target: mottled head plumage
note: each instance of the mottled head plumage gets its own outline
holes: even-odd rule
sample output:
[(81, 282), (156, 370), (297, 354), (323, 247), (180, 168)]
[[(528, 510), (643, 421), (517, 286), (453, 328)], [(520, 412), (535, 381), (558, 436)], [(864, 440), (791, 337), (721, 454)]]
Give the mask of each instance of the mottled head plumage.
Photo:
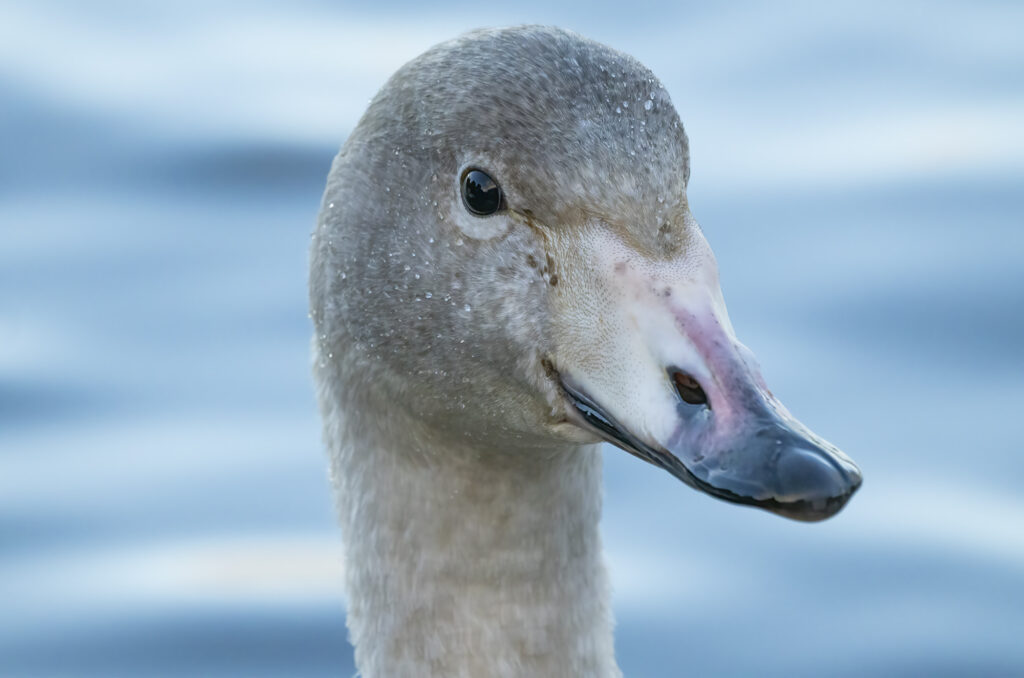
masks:
[[(634, 58), (567, 31), (550, 27), (528, 26), (509, 29), (475, 31), (436, 47), (399, 69), (378, 93), (339, 154), (329, 179), (313, 252), (312, 305), (327, 346), (321, 354), (342, 355), (329, 344), (356, 344), (381, 386), (389, 374), (418, 375), (422, 389), (396, 379), (392, 389), (422, 391), (413, 406), (426, 411), (461, 409), (485, 396), (531, 412), (525, 419), (534, 421), (549, 404), (538, 396), (543, 381), (538, 348), (545, 343), (548, 286), (560, 276), (544, 242), (545, 231), (576, 227), (595, 219), (613, 226), (642, 249), (655, 253), (679, 246), (686, 228), (685, 186), (689, 173), (687, 136), (666, 91), (651, 72)], [(509, 210), (483, 219), (468, 213), (460, 198), (459, 178), (467, 167), (483, 168), (501, 184)], [(467, 382), (461, 394), (432, 403), (433, 380)], [(501, 379), (525, 382), (522, 391), (503, 389), (500, 396), (488, 390), (498, 371)], [(332, 319), (360, 316), (360, 323), (333, 323)]]

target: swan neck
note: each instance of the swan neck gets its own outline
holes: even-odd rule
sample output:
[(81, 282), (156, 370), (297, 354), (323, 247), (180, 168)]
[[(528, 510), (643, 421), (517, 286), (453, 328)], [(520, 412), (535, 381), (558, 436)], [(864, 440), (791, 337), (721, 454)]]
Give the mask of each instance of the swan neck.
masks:
[(412, 423), (342, 420), (327, 421), (334, 479), (346, 548), (346, 582), (350, 636), (356, 648), (356, 661), (362, 676), (481, 676), (562, 675), (621, 676), (614, 659), (607, 577), (602, 560), (598, 525), (601, 508), (601, 456), (597, 446), (501, 451), (470, 445), (448, 445), (443, 449), (425, 449), (422, 442), (432, 436)]

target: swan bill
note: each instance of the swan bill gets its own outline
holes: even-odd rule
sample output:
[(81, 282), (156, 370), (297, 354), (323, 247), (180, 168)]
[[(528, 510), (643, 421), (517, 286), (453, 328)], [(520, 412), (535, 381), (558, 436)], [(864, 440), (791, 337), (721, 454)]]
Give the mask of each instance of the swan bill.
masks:
[[(805, 521), (820, 521), (837, 513), (862, 484), (860, 470), (846, 455), (798, 422), (768, 389), (753, 354), (735, 338), (718, 282), (717, 266), (703, 235), (694, 227), (687, 248), (670, 257), (653, 257), (606, 230), (576, 236), (573, 250), (581, 268), (565, 273), (565, 325), (560, 328), (558, 352), (552, 361), (570, 421), (638, 457), (665, 470), (692, 487), (726, 501), (759, 507), (789, 518)], [(589, 303), (572, 288), (575, 277), (587, 280), (574, 289), (596, 291), (602, 303)]]
[(719, 479), (722, 486), (697, 475), (669, 450), (643, 442), (620, 425), (597, 404), (562, 377), (560, 384), (568, 400), (577, 413), (581, 424), (596, 433), (605, 440), (642, 460), (667, 471), (686, 484), (714, 497), (734, 503), (758, 507), (788, 518), (801, 521), (818, 521), (834, 516), (861, 485), (860, 471), (847, 460), (834, 457), (832, 452), (780, 424), (776, 426), (775, 436), (760, 436), (745, 448), (745, 454), (760, 460), (759, 474), (731, 480)]

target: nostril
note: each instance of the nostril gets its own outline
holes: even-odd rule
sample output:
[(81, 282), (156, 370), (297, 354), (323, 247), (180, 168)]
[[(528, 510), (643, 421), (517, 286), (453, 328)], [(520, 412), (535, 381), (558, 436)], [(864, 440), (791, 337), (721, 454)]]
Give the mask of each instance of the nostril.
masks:
[(678, 371), (673, 371), (672, 376), (677, 392), (684, 402), (697, 405), (708, 405), (708, 400), (706, 394), (696, 379), (686, 373)]

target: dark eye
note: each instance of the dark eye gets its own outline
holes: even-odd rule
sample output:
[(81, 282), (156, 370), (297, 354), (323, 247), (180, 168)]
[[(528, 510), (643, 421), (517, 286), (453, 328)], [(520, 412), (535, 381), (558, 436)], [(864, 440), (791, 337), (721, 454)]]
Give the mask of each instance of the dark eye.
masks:
[(503, 196), (500, 186), (485, 172), (475, 169), (470, 169), (464, 173), (461, 184), (463, 200), (468, 210), (473, 214), (479, 216), (485, 216), (493, 214), (503, 207)]

